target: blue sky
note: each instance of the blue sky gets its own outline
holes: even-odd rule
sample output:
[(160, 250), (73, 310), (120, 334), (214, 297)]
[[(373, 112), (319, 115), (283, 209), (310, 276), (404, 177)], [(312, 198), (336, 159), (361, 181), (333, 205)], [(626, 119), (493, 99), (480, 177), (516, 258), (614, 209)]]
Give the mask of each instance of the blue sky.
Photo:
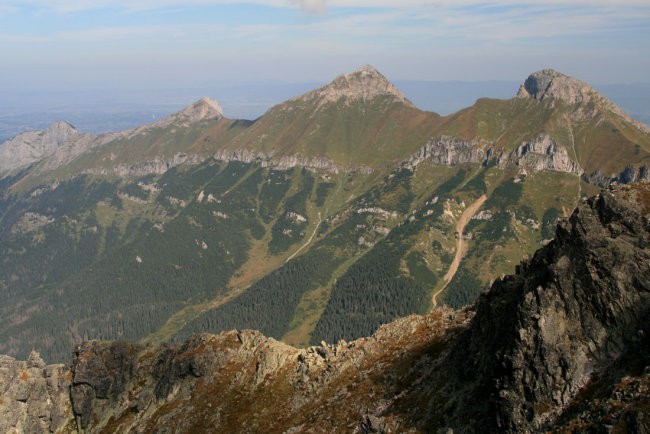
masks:
[(246, 3), (220, 0), (3, 0), (0, 4), (0, 91), (92, 89), (154, 89), (210, 86), (218, 83), (324, 82), (364, 64), (372, 64), (392, 80), (523, 80), (530, 72), (549, 66), (591, 83), (650, 82), (650, 0), (587, 1), (583, 0), (498, 1), (446, 0), (257, 0)]

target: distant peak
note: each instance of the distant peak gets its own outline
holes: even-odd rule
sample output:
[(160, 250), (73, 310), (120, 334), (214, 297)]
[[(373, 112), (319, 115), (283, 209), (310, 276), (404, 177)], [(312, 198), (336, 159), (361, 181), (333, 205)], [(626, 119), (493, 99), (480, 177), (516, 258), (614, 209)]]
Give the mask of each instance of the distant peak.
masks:
[(541, 101), (548, 99), (557, 99), (569, 104), (588, 103), (597, 93), (591, 86), (575, 78), (563, 74), (553, 69), (544, 69), (531, 74), (520, 87), (516, 97), (523, 98), (533, 98)]
[(318, 100), (319, 106), (345, 98), (349, 101), (368, 101), (378, 97), (388, 97), (413, 107), (413, 104), (405, 97), (403, 93), (375, 68), (370, 65), (364, 65), (353, 72), (341, 75), (329, 84), (299, 97), (293, 100)]
[(185, 115), (195, 121), (223, 117), (223, 112), (220, 105), (217, 101), (207, 97), (203, 97), (179, 112), (177, 114)]
[(166, 127), (170, 125), (183, 126), (187, 126), (193, 123), (213, 119), (220, 119), (224, 117), (222, 109), (218, 102), (208, 97), (202, 97), (202, 98), (188, 106), (177, 112), (158, 121), (150, 125), (156, 127)]
[(44, 140), (51, 143), (55, 143), (57, 147), (80, 134), (75, 127), (71, 124), (65, 121), (58, 121), (51, 124), (45, 132)]
[(58, 134), (65, 133), (63, 134), (78, 133), (77, 129), (73, 125), (66, 121), (58, 121), (51, 123), (46, 131), (48, 133)]
[(540, 101), (547, 100), (557, 100), (562, 101), (568, 104), (584, 104), (593, 102), (597, 110), (605, 110), (615, 114), (642, 131), (646, 133), (650, 133), (650, 128), (644, 124), (637, 121), (629, 116), (619, 107), (586, 83), (552, 69), (544, 69), (531, 74), (520, 87), (516, 97), (519, 98), (533, 98)]
[(351, 74), (360, 74), (377, 75), (383, 77), (383, 75), (374, 67), (372, 65), (366, 64), (355, 71)]

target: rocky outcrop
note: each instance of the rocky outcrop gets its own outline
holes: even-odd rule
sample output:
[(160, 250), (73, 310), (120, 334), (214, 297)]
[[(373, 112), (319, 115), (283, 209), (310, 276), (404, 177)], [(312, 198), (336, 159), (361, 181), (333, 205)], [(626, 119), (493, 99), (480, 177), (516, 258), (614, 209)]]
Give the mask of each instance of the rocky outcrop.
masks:
[(545, 134), (541, 134), (531, 140), (523, 143), (512, 152), (506, 155), (502, 154), (497, 158), (497, 165), (502, 168), (513, 167), (517, 167), (535, 172), (546, 171), (554, 171), (582, 175), (583, 172), (579, 164), (570, 157), (567, 150), (564, 146), (559, 145), (549, 136)]
[(256, 152), (246, 149), (236, 149), (232, 150), (222, 149), (214, 154), (213, 158), (219, 161), (237, 161), (258, 164), (263, 167), (269, 167), (280, 170), (287, 170), (296, 167), (301, 167), (333, 173), (360, 173), (369, 174), (373, 172), (373, 169), (367, 166), (349, 167), (344, 167), (325, 157), (307, 157), (295, 154), (287, 156), (277, 156), (273, 153)]
[(407, 160), (407, 164), (411, 166), (416, 166), (425, 161), (434, 164), (453, 166), (459, 164), (468, 163), (487, 164), (492, 158), (493, 149), (488, 147), (487, 143), (474, 140), (470, 141), (461, 140), (454, 137), (442, 136), (441, 137), (432, 139), (425, 145), (413, 156)]
[(68, 123), (63, 121), (52, 123), (46, 131), (32, 131), (21, 134), (1, 144), (0, 145), (0, 172), (9, 171), (30, 165), (54, 154), (58, 149), (67, 144), (77, 141), (88, 142), (92, 136), (79, 133), (73, 126)]
[(410, 363), (421, 356), (425, 342), (443, 342), (450, 326), (458, 327), (466, 323), (468, 315), (445, 310), (425, 317), (412, 316), (383, 327), (374, 336), (348, 343), (342, 342), (299, 350), (250, 330), (225, 332), (217, 336), (204, 334), (192, 337), (182, 345), (159, 348), (143, 347), (124, 343), (88, 342), (75, 349), (71, 395), (78, 427), (89, 432), (98, 432), (110, 428), (122, 432), (140, 431), (207, 432), (303, 432), (315, 429), (324, 432), (362, 432), (370, 426), (399, 427), (399, 418), (381, 414), (395, 399), (399, 392), (397, 381), (417, 374), (413, 372), (396, 372), (384, 381), (377, 381), (386, 367)]
[(97, 168), (89, 169), (83, 172), (87, 174), (102, 175), (115, 175), (124, 178), (135, 178), (145, 176), (151, 174), (162, 174), (174, 167), (181, 165), (195, 165), (200, 163), (205, 160), (205, 157), (195, 154), (178, 153), (170, 158), (156, 157), (151, 160), (149, 160), (133, 164), (120, 164), (110, 168)]
[(301, 101), (310, 102), (315, 102), (319, 108), (325, 105), (344, 99), (348, 104), (355, 101), (370, 101), (378, 97), (388, 97), (389, 100), (402, 103), (410, 106), (415, 107), (404, 95), (402, 92), (373, 67), (369, 65), (365, 65), (354, 72), (338, 76), (334, 81), (325, 86), (289, 100), (288, 102), (297, 102)]
[(558, 144), (548, 134), (541, 134), (529, 140), (524, 142), (511, 152), (507, 152), (490, 146), (487, 142), (474, 140), (467, 141), (448, 136), (432, 139), (413, 156), (406, 160), (404, 164), (414, 167), (424, 162), (435, 164), (451, 166), (467, 163), (472, 163), (486, 165), (496, 165), (500, 168), (505, 169), (514, 167), (535, 172), (548, 170), (582, 175), (583, 172), (578, 163), (571, 158), (566, 148)]
[(531, 74), (520, 87), (516, 96), (519, 98), (533, 98), (542, 101), (549, 99), (553, 99), (560, 100), (568, 104), (572, 104), (587, 103), (591, 101), (595, 93), (594, 89), (585, 83), (572, 77), (567, 76), (552, 69), (544, 69)]
[(497, 281), (477, 302), (476, 315), (468, 331), (460, 339), (442, 372), (444, 387), (452, 397), (447, 422), (451, 427), (494, 432), (526, 432), (550, 429), (560, 418), (582, 402), (600, 399), (599, 393), (608, 394), (622, 375), (639, 375), (650, 362), (650, 326), (646, 320), (650, 315), (650, 185), (634, 185), (603, 192), (581, 204), (571, 217), (558, 225), (555, 239), (519, 267), (519, 273)]
[(582, 179), (586, 182), (603, 187), (607, 187), (613, 183), (621, 183), (626, 184), (638, 182), (646, 182), (650, 181), (650, 170), (647, 165), (644, 165), (636, 167), (632, 165), (628, 165), (623, 171), (618, 174), (605, 175), (599, 171), (593, 172), (591, 175), (583, 174)]
[(64, 365), (53, 365), (47, 366), (36, 352), (32, 352), (27, 361), (17, 361), (7, 356), (0, 356), (0, 432), (7, 433), (35, 433), (66, 432), (72, 417), (71, 403), (69, 398), (70, 372)]
[(82, 173), (98, 175), (113, 175), (125, 178), (136, 178), (152, 174), (162, 174), (174, 167), (181, 165), (194, 165), (199, 164), (209, 158), (213, 158), (218, 161), (253, 163), (279, 170), (286, 170), (296, 167), (301, 167), (333, 173), (358, 173), (369, 174), (373, 172), (372, 168), (366, 166), (352, 167), (343, 167), (324, 157), (307, 157), (296, 155), (277, 157), (259, 152), (255, 152), (245, 149), (227, 150), (223, 149), (209, 157), (197, 154), (178, 153), (170, 158), (156, 157), (150, 160), (140, 162), (133, 164), (121, 164), (108, 168), (97, 168), (87, 169)]

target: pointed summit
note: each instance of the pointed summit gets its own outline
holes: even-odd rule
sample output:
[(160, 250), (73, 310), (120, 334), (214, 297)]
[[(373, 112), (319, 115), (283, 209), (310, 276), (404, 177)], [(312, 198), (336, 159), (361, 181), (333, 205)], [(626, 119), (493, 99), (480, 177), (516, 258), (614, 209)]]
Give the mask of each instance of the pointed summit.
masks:
[[(222, 109), (218, 102), (208, 97), (202, 97), (202, 98), (179, 111), (152, 124), (148, 127), (166, 127), (173, 124), (177, 126), (186, 127), (193, 123), (214, 119), (218, 120), (224, 117)], [(135, 130), (139, 132), (142, 127)]]
[(220, 104), (216, 101), (207, 97), (203, 97), (194, 103), (171, 116), (175, 116), (178, 118), (183, 118), (190, 122), (194, 122), (223, 117), (223, 112)]
[(369, 101), (379, 97), (387, 97), (392, 100), (403, 103), (409, 106), (414, 107), (412, 103), (404, 96), (404, 94), (376, 69), (370, 65), (366, 65), (353, 72), (338, 76), (334, 81), (327, 85), (296, 98), (293, 100), (312, 101), (317, 100), (319, 108), (325, 104), (339, 101), (341, 99), (345, 98), (348, 103), (355, 101)]
[(58, 121), (51, 124), (45, 132), (45, 139), (53, 142), (57, 144), (57, 146), (61, 145), (61, 144), (79, 134), (78, 130), (71, 124), (66, 121)]

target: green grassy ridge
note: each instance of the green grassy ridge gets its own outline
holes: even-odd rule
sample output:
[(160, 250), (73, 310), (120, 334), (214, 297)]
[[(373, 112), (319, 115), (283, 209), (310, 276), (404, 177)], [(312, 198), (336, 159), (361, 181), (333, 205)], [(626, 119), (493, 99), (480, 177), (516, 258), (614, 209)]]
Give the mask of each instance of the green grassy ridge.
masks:
[(345, 167), (353, 167), (362, 165), (379, 168), (387, 164), (395, 164), (414, 152), (425, 142), (440, 119), (438, 115), (422, 111), (389, 98), (377, 97), (370, 101), (361, 101), (349, 102), (345, 99), (319, 107), (312, 101), (290, 101), (277, 106), (255, 122), (242, 136), (235, 139), (228, 147), (235, 148), (241, 147), (279, 156), (300, 155), (311, 157), (325, 157)]

